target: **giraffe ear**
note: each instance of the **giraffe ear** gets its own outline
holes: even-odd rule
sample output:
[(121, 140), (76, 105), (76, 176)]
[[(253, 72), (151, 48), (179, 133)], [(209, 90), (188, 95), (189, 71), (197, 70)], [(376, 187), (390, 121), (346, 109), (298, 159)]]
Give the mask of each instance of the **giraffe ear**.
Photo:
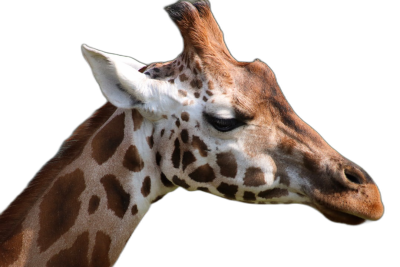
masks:
[(132, 58), (104, 52), (90, 47), (86, 45), (82, 45), (82, 52), (84, 57), (90, 66), (94, 76), (99, 85), (104, 96), (114, 105), (120, 108), (130, 109), (135, 108), (139, 110), (144, 116), (156, 120), (166, 110), (170, 109), (172, 104), (176, 104), (177, 100), (177, 90), (168, 82), (152, 79), (137, 70), (146, 66)]

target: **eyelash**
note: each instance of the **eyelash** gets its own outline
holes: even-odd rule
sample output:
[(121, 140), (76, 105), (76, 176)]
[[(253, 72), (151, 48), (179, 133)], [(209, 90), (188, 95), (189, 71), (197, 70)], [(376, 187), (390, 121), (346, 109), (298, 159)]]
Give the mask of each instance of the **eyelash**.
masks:
[(207, 114), (205, 114), (205, 117), (208, 122), (209, 123), (217, 130), (221, 132), (227, 132), (235, 129), (245, 124), (245, 123), (242, 122), (234, 118), (228, 119), (224, 119), (211, 116)]

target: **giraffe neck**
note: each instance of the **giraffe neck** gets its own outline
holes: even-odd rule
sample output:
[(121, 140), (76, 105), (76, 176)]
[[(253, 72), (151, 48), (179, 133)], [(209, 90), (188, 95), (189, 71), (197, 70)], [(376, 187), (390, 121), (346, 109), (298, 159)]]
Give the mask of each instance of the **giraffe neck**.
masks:
[(44, 167), (25, 190), (0, 217), (0, 261), (8, 266), (111, 266), (117, 259), (133, 231), (149, 208), (150, 204), (177, 187), (165, 180), (156, 164), (156, 154), (152, 153), (153, 143), (152, 135), (154, 131), (152, 124), (147, 121), (135, 110), (120, 110), (106, 104), (91, 118), (76, 130), (71, 138), (64, 143), (58, 155)]

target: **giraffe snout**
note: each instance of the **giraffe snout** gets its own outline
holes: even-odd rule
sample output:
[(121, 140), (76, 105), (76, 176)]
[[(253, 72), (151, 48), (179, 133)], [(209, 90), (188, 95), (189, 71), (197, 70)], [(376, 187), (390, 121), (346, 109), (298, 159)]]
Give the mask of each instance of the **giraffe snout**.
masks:
[(317, 209), (319, 209), (327, 218), (337, 222), (341, 222), (351, 224), (357, 224), (361, 223), (365, 220), (379, 220), (383, 215), (384, 209), (380, 193), (378, 188), (370, 176), (360, 167), (350, 161), (347, 160), (341, 163), (333, 176), (333, 182), (331, 190), (325, 190), (317, 189), (313, 191), (313, 195)]

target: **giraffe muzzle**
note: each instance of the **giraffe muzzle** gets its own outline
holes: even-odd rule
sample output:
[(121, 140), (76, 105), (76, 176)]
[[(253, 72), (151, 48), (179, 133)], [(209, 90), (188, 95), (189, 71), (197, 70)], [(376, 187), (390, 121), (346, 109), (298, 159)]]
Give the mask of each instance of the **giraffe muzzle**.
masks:
[(348, 164), (340, 171), (340, 175), (333, 178), (333, 181), (336, 185), (337, 190), (334, 191), (324, 192), (322, 190), (314, 189), (312, 194), (315, 205), (315, 207), (329, 219), (333, 221), (354, 225), (360, 224), (366, 220), (378, 220), (383, 216), (384, 210), (379, 190), (371, 178), (364, 170), (348, 160)]

